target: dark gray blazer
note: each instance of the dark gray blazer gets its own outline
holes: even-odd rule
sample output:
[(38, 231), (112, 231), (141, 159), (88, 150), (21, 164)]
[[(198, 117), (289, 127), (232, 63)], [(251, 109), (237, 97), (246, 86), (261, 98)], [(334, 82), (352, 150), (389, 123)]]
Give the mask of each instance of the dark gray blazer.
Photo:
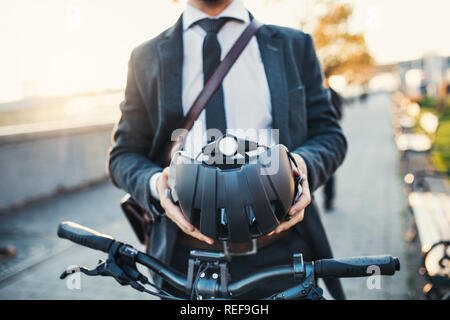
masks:
[[(161, 170), (170, 144), (170, 137), (173, 130), (182, 127), (183, 120), (182, 97), (182, 75), (183, 53), (182, 26), (181, 17), (176, 24), (155, 38), (144, 43), (134, 49), (130, 57), (125, 97), (120, 106), (122, 115), (113, 132), (113, 144), (109, 154), (108, 169), (114, 184), (129, 193), (144, 208), (148, 210), (155, 201), (150, 195), (149, 179), (155, 173)], [(347, 148), (347, 144), (330, 101), (329, 93), (323, 86), (322, 72), (317, 58), (311, 36), (300, 31), (277, 26), (265, 25), (256, 34), (269, 86), (272, 106), (273, 128), (279, 129), (280, 142), (303, 157), (308, 167), (308, 175), (311, 191), (315, 190), (329, 178), (343, 161)], [(314, 201), (306, 210), (304, 220), (296, 226), (312, 247), (316, 259), (332, 257), (332, 253)], [(153, 228), (152, 232), (150, 254), (166, 263), (170, 262), (177, 234), (177, 226), (164, 216)], [(339, 280), (326, 280), (327, 286), (335, 298), (343, 299), (344, 295)]]

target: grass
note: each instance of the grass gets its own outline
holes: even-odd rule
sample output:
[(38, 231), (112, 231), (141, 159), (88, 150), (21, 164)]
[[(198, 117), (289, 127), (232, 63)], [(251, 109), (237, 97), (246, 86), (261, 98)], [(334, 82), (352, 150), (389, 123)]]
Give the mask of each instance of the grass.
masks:
[[(434, 140), (433, 147), (430, 160), (438, 171), (446, 172), (450, 172), (450, 99), (444, 100), (440, 100), (433, 98), (426, 97), (420, 102), (421, 108), (421, 113), (430, 112), (438, 116), (439, 120), (439, 126), (435, 135)], [(423, 129), (417, 127), (417, 132), (423, 132)]]
[(435, 143), (435, 147), (431, 155), (431, 159), (433, 163), (438, 171), (449, 172), (450, 156), (449, 148), (450, 140), (450, 121), (446, 125), (445, 131), (439, 139)]
[(431, 160), (435, 166), (437, 170), (446, 172), (450, 172), (450, 113), (440, 118), (440, 123), (437, 131), (436, 136), (433, 147), (433, 150), (431, 154)]

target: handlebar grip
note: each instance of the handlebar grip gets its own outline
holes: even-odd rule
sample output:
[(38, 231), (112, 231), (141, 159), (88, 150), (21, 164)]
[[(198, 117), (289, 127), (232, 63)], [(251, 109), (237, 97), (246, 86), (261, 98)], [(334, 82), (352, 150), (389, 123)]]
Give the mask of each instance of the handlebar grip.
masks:
[(89, 247), (93, 249), (102, 251), (106, 253), (108, 252), (111, 246), (115, 241), (111, 236), (106, 235), (99, 233), (96, 231), (73, 222), (61, 222), (57, 230), (58, 237), (62, 238), (67, 239), (83, 246)]
[(387, 255), (382, 255), (378, 256), (358, 257), (338, 259), (325, 259), (316, 261), (314, 264), (315, 276), (325, 278), (334, 277), (338, 278), (349, 277), (367, 277), (374, 274), (387, 275), (393, 275), (395, 272), (400, 270), (400, 263), (398, 258)]

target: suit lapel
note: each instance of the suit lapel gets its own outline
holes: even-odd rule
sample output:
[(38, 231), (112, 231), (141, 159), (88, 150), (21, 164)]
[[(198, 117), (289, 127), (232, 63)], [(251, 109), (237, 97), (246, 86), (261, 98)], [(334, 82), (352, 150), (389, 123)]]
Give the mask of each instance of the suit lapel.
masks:
[(183, 43), (182, 20), (182, 15), (174, 26), (168, 30), (163, 39), (158, 46), (160, 58), (160, 64), (162, 69), (160, 73), (161, 81), (159, 82), (161, 86), (162, 100), (160, 104), (160, 111), (162, 115), (162, 120), (166, 126), (169, 135), (177, 128), (181, 127), (183, 123), (182, 90), (182, 77), (183, 55)]
[(277, 32), (268, 26), (263, 26), (256, 35), (269, 87), (271, 97), (272, 113), (272, 129), (279, 129), (279, 142), (289, 147), (290, 145), (290, 140), (287, 129), (288, 123), (288, 92), (283, 57), (283, 50), (282, 41), (278, 36)]

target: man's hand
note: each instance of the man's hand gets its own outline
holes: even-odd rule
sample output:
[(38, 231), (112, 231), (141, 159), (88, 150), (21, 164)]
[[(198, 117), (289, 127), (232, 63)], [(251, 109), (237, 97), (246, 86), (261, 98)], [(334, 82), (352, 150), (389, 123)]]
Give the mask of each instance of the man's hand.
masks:
[[(306, 179), (302, 185), (302, 193), (297, 201), (290, 209), (288, 213), (289, 215), (289, 220), (281, 223), (275, 230), (268, 234), (269, 236), (275, 233), (279, 233), (284, 231), (290, 228), (296, 224), (302, 221), (304, 217), (305, 208), (310, 204), (311, 200), (311, 196), (309, 188), (308, 180)], [(292, 167), (294, 174), (299, 175), (303, 173), (307, 178), (307, 169), (306, 164), (302, 157), (298, 154), (292, 153), (293, 156), (297, 164), (298, 165), (298, 170), (292, 163)], [(302, 172), (298, 172), (299, 169)]]
[(197, 239), (205, 242), (209, 244), (213, 244), (214, 240), (208, 237), (203, 234), (189, 222), (179, 207), (173, 203), (171, 199), (166, 197), (166, 190), (170, 189), (168, 182), (169, 168), (170, 167), (166, 167), (160, 176), (157, 180), (156, 185), (160, 199), (160, 203), (162, 207), (165, 211), (168, 218), (172, 220), (183, 232)]

